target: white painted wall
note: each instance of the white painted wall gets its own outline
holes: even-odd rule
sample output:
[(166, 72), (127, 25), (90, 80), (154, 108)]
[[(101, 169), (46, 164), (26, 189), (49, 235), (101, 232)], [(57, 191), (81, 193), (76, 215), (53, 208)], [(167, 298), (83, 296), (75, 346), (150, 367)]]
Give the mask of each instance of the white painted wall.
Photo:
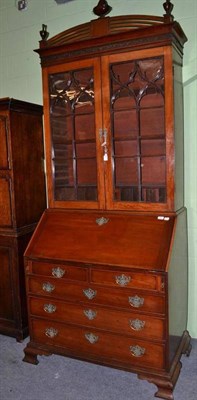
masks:
[[(40, 38), (39, 32), (43, 23), (47, 24), (50, 37), (75, 25), (83, 23), (95, 18), (92, 10), (99, 0), (78, 0), (72, 1), (58, 6), (54, 0), (28, 0), (28, 10), (21, 12), (17, 11), (16, 0), (0, 0), (0, 97), (10, 97), (42, 104), (42, 86), (39, 56), (32, 50), (39, 47), (38, 42)], [(180, 23), (188, 38), (188, 42), (185, 46), (183, 75), (184, 83), (185, 121), (185, 204), (188, 210), (189, 254), (189, 311), (188, 328), (192, 336), (197, 338), (197, 4), (196, 0), (172, 0), (174, 7), (173, 13), (176, 20)], [(111, 15), (134, 14), (145, 14), (162, 15), (164, 11), (162, 5), (165, 0), (107, 0), (113, 8)]]

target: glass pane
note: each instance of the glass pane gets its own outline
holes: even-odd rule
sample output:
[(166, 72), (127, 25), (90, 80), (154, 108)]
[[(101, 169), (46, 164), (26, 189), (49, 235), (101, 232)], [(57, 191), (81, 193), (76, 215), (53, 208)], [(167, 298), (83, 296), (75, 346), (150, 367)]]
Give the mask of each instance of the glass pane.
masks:
[(141, 140), (141, 152), (142, 156), (158, 156), (158, 155), (166, 157), (165, 156), (165, 140), (163, 139), (157, 139), (149, 140), (151, 139), (147, 139), (145, 140)]
[(124, 140), (126, 141), (120, 140), (122, 141), (114, 141), (115, 151), (116, 156), (136, 156), (136, 155), (138, 152), (138, 144), (136, 140)]
[(78, 185), (87, 185), (87, 186), (92, 184), (92, 185), (96, 186), (97, 175), (96, 174), (96, 164), (95, 159), (88, 159), (82, 160), (84, 159), (78, 159), (77, 166), (77, 173)]
[(161, 203), (166, 201), (166, 195), (165, 188), (163, 187), (149, 187), (151, 186), (145, 187), (143, 185), (142, 190), (142, 201), (147, 202), (161, 202)]
[(158, 185), (164, 185), (165, 183), (165, 157), (160, 156), (162, 157), (142, 157), (141, 160), (142, 181), (143, 184)]
[[(51, 136), (53, 152), (52, 156), (53, 166), (53, 176), (54, 200), (71, 201), (76, 201), (80, 200), (97, 201), (97, 165), (96, 156), (95, 123), (94, 90), (93, 68), (87, 68), (78, 70), (68, 71), (51, 75), (49, 77), (50, 101)], [(86, 187), (81, 188), (82, 185)]]
[(165, 132), (164, 109), (165, 102), (164, 89), (164, 74), (163, 57), (149, 58), (151, 59), (133, 60), (110, 65), (111, 110), (112, 142), (112, 154), (114, 162), (113, 177), (113, 192), (115, 201), (142, 201), (162, 202), (166, 201), (166, 147)]
[(159, 137), (164, 136), (164, 109), (153, 108), (149, 108), (147, 109), (142, 109), (140, 114), (140, 118), (141, 136), (161, 136)]
[(116, 182), (116, 186), (123, 186), (130, 185), (133, 183), (136, 185), (138, 182), (138, 170), (137, 159), (131, 158), (116, 158), (115, 167)]
[(55, 146), (55, 144), (60, 143), (60, 144), (65, 143), (70, 140), (71, 142), (72, 137), (73, 125), (72, 116), (64, 117), (59, 116), (61, 117), (55, 118), (53, 115), (51, 118), (51, 128), (54, 148)]
[(136, 110), (130, 109), (132, 110), (124, 110), (114, 111), (114, 121), (113, 119), (114, 127), (114, 135), (116, 138), (119, 137), (123, 139), (126, 137), (129, 138), (133, 137), (135, 138), (136, 137), (138, 133), (138, 129), (137, 116)]
[(90, 140), (90, 139), (94, 140), (95, 135), (94, 126), (94, 114), (90, 114), (90, 113), (86, 115), (79, 115), (75, 117), (75, 132), (76, 140)]
[(95, 162), (96, 155), (96, 151), (95, 144), (93, 143), (76, 143), (76, 152), (77, 158), (84, 157), (86, 157), (88, 154), (88, 157), (93, 157)]

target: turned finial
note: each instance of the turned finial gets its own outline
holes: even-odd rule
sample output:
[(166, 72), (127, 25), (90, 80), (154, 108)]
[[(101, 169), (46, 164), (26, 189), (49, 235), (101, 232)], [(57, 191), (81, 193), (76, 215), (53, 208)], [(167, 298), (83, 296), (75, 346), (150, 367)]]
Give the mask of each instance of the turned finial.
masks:
[(163, 2), (163, 7), (166, 13), (165, 15), (164, 13), (164, 17), (166, 21), (166, 22), (170, 22), (173, 21), (174, 18), (172, 14), (171, 13), (173, 9), (174, 5), (172, 4), (170, 0), (166, 0), (164, 4)]
[(107, 14), (111, 12), (112, 8), (113, 7), (109, 6), (107, 1), (105, 0), (100, 0), (97, 5), (93, 9), (94, 14), (100, 17), (101, 19), (101, 17), (105, 17)]
[(47, 25), (43, 24), (42, 25), (42, 30), (40, 31), (40, 35), (43, 41), (46, 41), (49, 35), (49, 32), (47, 32)]

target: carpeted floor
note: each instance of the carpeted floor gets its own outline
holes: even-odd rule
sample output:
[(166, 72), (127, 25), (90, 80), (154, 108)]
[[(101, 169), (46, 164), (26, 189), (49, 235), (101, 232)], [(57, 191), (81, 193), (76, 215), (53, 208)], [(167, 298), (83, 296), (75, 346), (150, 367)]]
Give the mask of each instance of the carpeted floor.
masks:
[[(126, 372), (63, 357), (53, 355), (49, 357), (38, 357), (39, 363), (37, 366), (22, 362), (24, 348), (28, 339), (21, 343), (17, 343), (15, 339), (0, 335), (0, 400), (153, 400), (156, 387), (152, 384), (137, 379), (136, 375)], [(197, 340), (192, 341), (193, 348), (190, 357), (182, 356), (182, 370), (174, 392), (174, 396), (175, 400), (197, 400)]]

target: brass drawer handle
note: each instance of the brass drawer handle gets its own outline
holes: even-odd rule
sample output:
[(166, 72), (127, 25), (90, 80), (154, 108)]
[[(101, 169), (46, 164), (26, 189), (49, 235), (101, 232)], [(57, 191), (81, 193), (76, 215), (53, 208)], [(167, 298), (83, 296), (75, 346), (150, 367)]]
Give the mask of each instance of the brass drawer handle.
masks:
[(62, 269), (59, 267), (55, 268), (53, 268), (52, 271), (52, 275), (57, 278), (62, 278), (64, 275), (66, 271)]
[(58, 330), (52, 327), (48, 328), (46, 328), (45, 333), (46, 336), (50, 338), (53, 338), (57, 336), (58, 334)]
[(94, 343), (98, 342), (99, 337), (97, 336), (92, 333), (87, 333), (86, 332), (85, 337), (91, 344), (96, 344)]
[(44, 283), (43, 282), (42, 289), (47, 292), (52, 292), (55, 288), (55, 286), (48, 282)]
[(137, 296), (127, 298), (129, 299), (129, 303), (132, 307), (137, 308), (141, 308), (139, 307), (143, 306), (144, 302), (144, 298), (142, 298), (136, 295)]
[(129, 276), (125, 276), (127, 275), (121, 274), (123, 275), (115, 276), (115, 280), (117, 284), (121, 286), (125, 286), (129, 284), (131, 280), (131, 277)]
[(97, 292), (97, 291), (90, 288), (86, 289), (84, 289), (83, 292), (86, 297), (90, 300), (91, 300), (96, 296)]
[(90, 320), (92, 320), (96, 318), (97, 314), (97, 312), (90, 309), (89, 310), (85, 310), (83, 311), (85, 316)]
[(56, 306), (52, 304), (48, 303), (50, 304), (44, 304), (44, 307), (43, 308), (45, 312), (50, 313), (54, 313), (56, 310)]
[(145, 321), (139, 320), (140, 319), (137, 319), (133, 320), (129, 320), (129, 322), (131, 329), (136, 330), (134, 331), (139, 331), (143, 329), (145, 326)]
[(140, 345), (136, 345), (134, 346), (130, 346), (130, 349), (132, 356), (137, 357), (142, 357), (145, 353), (145, 348), (138, 346)]

